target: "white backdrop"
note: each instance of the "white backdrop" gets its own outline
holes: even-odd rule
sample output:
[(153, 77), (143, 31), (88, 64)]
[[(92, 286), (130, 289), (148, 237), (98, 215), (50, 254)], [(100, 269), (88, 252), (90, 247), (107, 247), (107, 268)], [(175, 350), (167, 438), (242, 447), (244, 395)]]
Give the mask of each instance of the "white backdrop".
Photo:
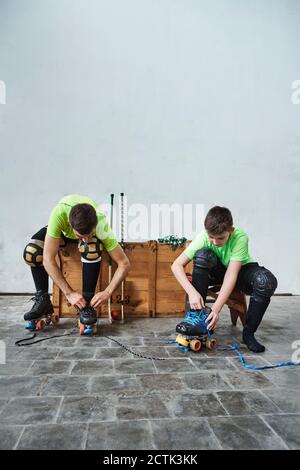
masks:
[(101, 202), (108, 202), (110, 192), (126, 192), (129, 203), (204, 204), (205, 210), (216, 204), (228, 206), (232, 210), (236, 224), (249, 232), (251, 255), (275, 273), (279, 281), (278, 292), (300, 293), (299, 240), (300, 184), (300, 105), (292, 104), (292, 83), (300, 77), (300, 1), (293, 0), (0, 0), (0, 79), (6, 84), (6, 104), (0, 104), (1, 201), (0, 236), (0, 292), (30, 292), (34, 290), (28, 268), (22, 260), (23, 245), (33, 232), (46, 224), (50, 210), (59, 198), (68, 193), (86, 194)]

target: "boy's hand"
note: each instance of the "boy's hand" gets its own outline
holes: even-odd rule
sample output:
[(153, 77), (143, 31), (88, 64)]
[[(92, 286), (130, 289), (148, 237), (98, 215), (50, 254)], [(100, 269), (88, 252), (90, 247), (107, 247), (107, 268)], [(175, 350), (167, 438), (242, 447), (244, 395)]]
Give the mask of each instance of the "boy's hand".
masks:
[(94, 308), (98, 307), (109, 299), (110, 295), (105, 291), (103, 291), (96, 294), (95, 294), (90, 303), (90, 305)]
[(213, 330), (217, 324), (219, 320), (220, 312), (216, 311), (215, 312), (213, 308), (212, 311), (208, 317), (207, 318), (206, 322), (209, 323), (207, 327), (208, 330)]
[(194, 310), (199, 310), (203, 307), (205, 306), (202, 296), (197, 292), (193, 293), (194, 294), (189, 295), (189, 300), (190, 308)]

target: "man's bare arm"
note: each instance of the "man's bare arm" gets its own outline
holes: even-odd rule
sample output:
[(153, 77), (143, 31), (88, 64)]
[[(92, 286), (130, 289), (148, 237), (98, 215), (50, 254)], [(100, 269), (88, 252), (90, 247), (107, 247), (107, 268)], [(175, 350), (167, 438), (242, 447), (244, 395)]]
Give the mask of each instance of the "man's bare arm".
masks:
[(130, 263), (126, 255), (120, 245), (119, 245), (109, 253), (109, 257), (110, 255), (112, 259), (117, 265), (117, 269), (110, 283), (103, 292), (96, 293), (91, 302), (91, 307), (98, 307), (102, 304), (108, 300), (108, 299), (118, 287), (127, 275), (130, 269)]

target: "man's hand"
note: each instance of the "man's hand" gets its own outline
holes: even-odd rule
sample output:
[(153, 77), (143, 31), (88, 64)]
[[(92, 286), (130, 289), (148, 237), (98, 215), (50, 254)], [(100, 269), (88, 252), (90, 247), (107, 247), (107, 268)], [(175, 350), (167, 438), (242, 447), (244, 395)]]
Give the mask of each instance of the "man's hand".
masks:
[(98, 307), (104, 303), (108, 300), (110, 296), (106, 291), (103, 291), (96, 294), (95, 294), (90, 303), (90, 305), (94, 308)]
[(83, 309), (86, 305), (86, 301), (83, 296), (79, 293), (72, 291), (72, 292), (66, 295), (66, 297), (68, 301), (72, 306), (76, 306), (81, 309), (82, 307)]
[(194, 310), (199, 310), (203, 307), (205, 306), (202, 296), (196, 291), (193, 294), (189, 295), (189, 298), (190, 308)]
[(213, 330), (217, 324), (219, 320), (220, 312), (216, 311), (213, 308), (212, 311), (208, 317), (207, 318), (206, 322), (209, 323), (207, 327), (208, 330)]

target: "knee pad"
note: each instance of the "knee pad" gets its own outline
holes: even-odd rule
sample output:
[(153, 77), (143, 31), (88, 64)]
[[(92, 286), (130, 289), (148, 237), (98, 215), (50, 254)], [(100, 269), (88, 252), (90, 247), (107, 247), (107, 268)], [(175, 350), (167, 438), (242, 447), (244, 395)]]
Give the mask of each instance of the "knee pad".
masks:
[(44, 242), (40, 240), (32, 239), (26, 246), (23, 253), (23, 257), (25, 261), (29, 266), (34, 267), (38, 267), (42, 265), (43, 263), (43, 252)]
[(194, 269), (209, 269), (209, 270), (216, 266), (218, 261), (217, 257), (213, 251), (207, 248), (202, 248), (195, 253), (193, 261), (194, 263)]
[(79, 244), (79, 251), (81, 255), (82, 262), (91, 263), (97, 262), (101, 260), (102, 246), (102, 245), (100, 241), (97, 237), (92, 237), (91, 242), (87, 243), (81, 241)]
[(261, 268), (256, 271), (254, 275), (253, 282), (253, 295), (255, 299), (263, 297), (263, 298), (267, 298), (271, 297), (274, 293), (277, 287), (277, 280), (275, 276), (268, 270), (264, 268)]

